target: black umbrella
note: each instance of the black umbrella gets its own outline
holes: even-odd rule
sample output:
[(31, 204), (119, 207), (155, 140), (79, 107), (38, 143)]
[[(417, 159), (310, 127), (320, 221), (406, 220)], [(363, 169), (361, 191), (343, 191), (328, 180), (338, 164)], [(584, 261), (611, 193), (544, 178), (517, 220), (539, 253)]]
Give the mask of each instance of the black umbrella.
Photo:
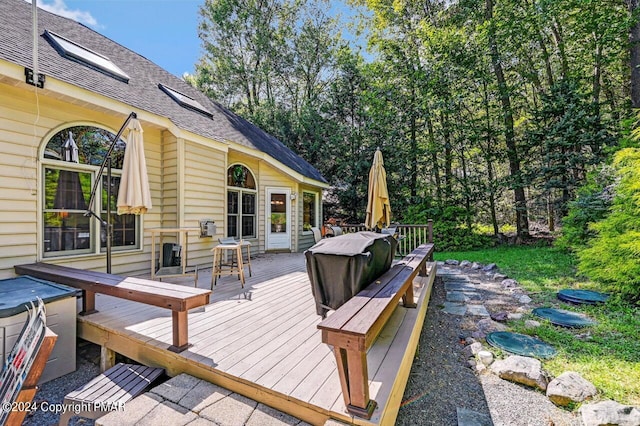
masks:
[[(59, 173), (54, 203), (54, 208), (61, 210), (81, 210), (85, 211), (88, 207), (84, 197), (79, 173), (74, 171), (64, 170), (60, 170)], [(69, 136), (63, 147), (63, 158), (65, 162), (78, 163), (78, 148), (70, 131)]]

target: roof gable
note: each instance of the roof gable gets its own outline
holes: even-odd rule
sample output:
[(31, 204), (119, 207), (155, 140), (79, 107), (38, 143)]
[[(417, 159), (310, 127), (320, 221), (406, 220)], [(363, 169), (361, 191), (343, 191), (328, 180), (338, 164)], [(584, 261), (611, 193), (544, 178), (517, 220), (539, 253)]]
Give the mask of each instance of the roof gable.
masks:
[[(77, 22), (39, 9), (38, 14), (38, 30), (41, 35), (38, 46), (39, 72), (57, 79), (127, 104), (134, 108), (169, 118), (177, 127), (210, 139), (230, 142), (261, 151), (303, 176), (323, 183), (327, 182), (317, 169), (292, 151), (280, 141), (253, 124), (207, 98), (204, 94), (142, 56)], [(0, 7), (0, 58), (24, 67), (32, 67), (31, 5), (22, 0), (1, 0)], [(76, 58), (65, 57), (44, 36), (46, 30), (99, 56), (105, 57), (128, 78), (115, 78), (98, 65), (91, 66)], [(192, 105), (186, 107), (162, 90), (161, 85), (189, 98), (182, 100)], [(205, 111), (198, 111), (194, 104), (200, 104)]]

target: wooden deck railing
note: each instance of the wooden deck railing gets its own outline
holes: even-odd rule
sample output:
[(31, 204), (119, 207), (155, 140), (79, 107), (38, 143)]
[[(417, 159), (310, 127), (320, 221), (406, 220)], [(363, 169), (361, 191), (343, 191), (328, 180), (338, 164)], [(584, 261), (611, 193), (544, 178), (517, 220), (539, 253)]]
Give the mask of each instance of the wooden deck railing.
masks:
[[(427, 225), (409, 224), (404, 224), (392, 225), (391, 228), (395, 227), (398, 238), (398, 244), (396, 254), (398, 256), (403, 257), (410, 253), (421, 244), (425, 242), (433, 243), (433, 221), (429, 219)], [(368, 229), (362, 224), (342, 224), (341, 227), (343, 233), (348, 233), (364, 231)]]

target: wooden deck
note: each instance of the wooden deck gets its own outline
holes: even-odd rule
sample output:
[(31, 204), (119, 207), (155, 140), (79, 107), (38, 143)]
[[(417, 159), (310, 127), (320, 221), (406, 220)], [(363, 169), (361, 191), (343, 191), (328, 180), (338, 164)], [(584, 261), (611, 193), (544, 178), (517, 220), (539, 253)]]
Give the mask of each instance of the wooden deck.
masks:
[[(370, 420), (355, 418), (348, 414), (344, 405), (334, 355), (328, 346), (322, 343), (317, 325), (321, 319), (316, 313), (303, 254), (266, 254), (252, 261), (253, 276), (247, 279), (243, 290), (237, 277), (225, 277), (218, 280), (209, 305), (189, 311), (189, 342), (194, 345), (179, 354), (166, 350), (172, 343), (171, 311), (99, 294), (95, 296), (98, 313), (78, 318), (78, 336), (147, 365), (165, 367), (171, 376), (184, 372), (206, 380), (300, 418), (312, 424), (322, 424), (330, 418), (362, 425), (390, 425), (394, 423), (409, 373), (425, 316), (431, 289), (429, 277), (418, 277), (414, 283), (416, 299), (420, 298), (419, 309), (409, 309), (399, 306), (367, 355), (371, 398), (378, 402), (378, 407)], [(210, 284), (210, 269), (200, 273), (198, 287), (208, 288)], [(192, 279), (183, 280), (185, 285), (193, 285)], [(170, 282), (180, 283), (180, 278)]]

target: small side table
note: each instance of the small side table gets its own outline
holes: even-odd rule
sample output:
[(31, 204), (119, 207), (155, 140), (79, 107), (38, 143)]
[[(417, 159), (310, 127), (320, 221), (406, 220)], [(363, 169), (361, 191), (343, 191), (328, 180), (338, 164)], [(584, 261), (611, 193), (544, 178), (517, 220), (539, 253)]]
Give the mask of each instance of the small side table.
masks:
[[(252, 274), (250, 256), (250, 242), (242, 240), (238, 242), (232, 239), (225, 239), (220, 241), (222, 242), (211, 250), (214, 254), (213, 259), (211, 286), (211, 290), (217, 283), (217, 278), (220, 276), (233, 275), (237, 274), (241, 282), (241, 286), (244, 288), (245, 279), (244, 270), (244, 264), (242, 248), (246, 247), (247, 264), (249, 268), (249, 277)], [(227, 264), (222, 263), (223, 256), (227, 251), (231, 252), (231, 262)], [(223, 268), (227, 265), (228, 269)], [(234, 263), (234, 256), (236, 260)]]

